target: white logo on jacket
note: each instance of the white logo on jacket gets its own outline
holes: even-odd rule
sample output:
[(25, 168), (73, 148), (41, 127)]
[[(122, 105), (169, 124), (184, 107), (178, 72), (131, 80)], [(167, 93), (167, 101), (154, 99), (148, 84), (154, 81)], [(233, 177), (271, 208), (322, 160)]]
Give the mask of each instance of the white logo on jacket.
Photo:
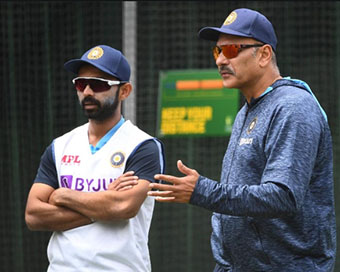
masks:
[(241, 146), (245, 144), (250, 145), (253, 143), (253, 138), (241, 138), (239, 144)]

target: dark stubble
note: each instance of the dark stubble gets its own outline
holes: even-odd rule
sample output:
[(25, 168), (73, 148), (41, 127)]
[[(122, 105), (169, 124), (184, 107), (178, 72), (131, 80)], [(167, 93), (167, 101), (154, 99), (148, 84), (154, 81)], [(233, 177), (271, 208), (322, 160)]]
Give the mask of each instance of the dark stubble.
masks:
[[(96, 99), (90, 96), (84, 98), (80, 103), (82, 107), (84, 113), (87, 118), (90, 119), (98, 121), (103, 121), (112, 117), (114, 114), (118, 106), (119, 101), (118, 99), (119, 93), (119, 89), (118, 89), (115, 97), (112, 97), (106, 98), (102, 104)], [(90, 109), (92, 110), (85, 109), (85, 103), (89, 103), (99, 106), (95, 109)]]

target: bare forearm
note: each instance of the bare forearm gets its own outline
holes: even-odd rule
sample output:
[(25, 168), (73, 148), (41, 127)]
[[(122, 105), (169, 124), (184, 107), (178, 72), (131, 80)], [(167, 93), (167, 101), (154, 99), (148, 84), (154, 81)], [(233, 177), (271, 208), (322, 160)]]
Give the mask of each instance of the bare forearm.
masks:
[(88, 193), (70, 190), (66, 191), (56, 199), (56, 205), (70, 209), (78, 213), (83, 214), (88, 217), (98, 220), (126, 219), (122, 217), (122, 203), (118, 198), (114, 197), (112, 191), (110, 194), (106, 191), (104, 192)]
[(91, 223), (91, 220), (87, 217), (79, 213), (69, 209), (65, 207), (60, 207), (46, 203), (41, 202), (39, 206), (33, 207), (28, 211), (26, 211), (25, 217), (27, 225), (30, 230), (55, 231), (64, 231)]
[(96, 220), (103, 220), (105, 221), (119, 219), (128, 219), (135, 216), (147, 195), (149, 181), (139, 180), (138, 185), (134, 186), (132, 189), (124, 191), (115, 191), (111, 190), (92, 193), (86, 192), (81, 192), (64, 188), (56, 190), (51, 196), (50, 201), (53, 204), (71, 209), (89, 218), (93, 218)]

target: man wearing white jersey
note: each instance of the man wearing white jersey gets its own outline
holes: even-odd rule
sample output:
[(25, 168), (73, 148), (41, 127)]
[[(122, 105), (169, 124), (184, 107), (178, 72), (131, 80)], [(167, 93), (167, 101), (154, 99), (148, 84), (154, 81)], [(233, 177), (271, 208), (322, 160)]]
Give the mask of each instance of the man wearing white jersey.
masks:
[(149, 182), (155, 182), (153, 175), (164, 170), (164, 159), (162, 143), (135, 126), (121, 115), (121, 103), (128, 97), (132, 90), (132, 86), (129, 82), (130, 74), (129, 64), (120, 51), (105, 45), (100, 45), (90, 49), (79, 59), (70, 60), (64, 64), (65, 68), (78, 75), (73, 80), (80, 103), (89, 122), (53, 140), (42, 156), (38, 171), (28, 197), (25, 216), (28, 229), (53, 231), (47, 250), (49, 262), (48, 272), (118, 271), (120, 272), (151, 271), (151, 267), (148, 246), (148, 235), (155, 201), (147, 195)]

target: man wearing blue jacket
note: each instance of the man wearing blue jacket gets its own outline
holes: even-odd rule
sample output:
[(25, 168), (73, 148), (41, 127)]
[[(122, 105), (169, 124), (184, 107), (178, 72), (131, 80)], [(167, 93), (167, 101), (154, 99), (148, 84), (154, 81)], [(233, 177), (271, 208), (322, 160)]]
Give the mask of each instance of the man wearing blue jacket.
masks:
[(199, 37), (208, 40), (217, 41), (213, 53), (225, 87), (238, 88), (246, 98), (246, 102), (237, 115), (227, 150), (224, 157), (220, 182), (215, 181), (201, 175), (195, 170), (187, 167), (179, 160), (178, 168), (185, 176), (156, 175), (155, 178), (170, 182), (171, 185), (151, 183), (149, 187), (160, 191), (150, 191), (149, 195), (161, 202), (171, 202), (188, 203), (213, 211), (211, 245), (216, 264), (214, 272), (227, 271), (267, 271), (292, 272), (333, 271), (336, 251), (336, 238), (333, 175), (332, 139), (326, 115), (308, 85), (303, 81), (281, 76), (276, 60), (277, 38), (273, 27), (266, 17), (256, 11), (242, 8), (232, 11), (221, 27), (205, 27), (200, 30)]

